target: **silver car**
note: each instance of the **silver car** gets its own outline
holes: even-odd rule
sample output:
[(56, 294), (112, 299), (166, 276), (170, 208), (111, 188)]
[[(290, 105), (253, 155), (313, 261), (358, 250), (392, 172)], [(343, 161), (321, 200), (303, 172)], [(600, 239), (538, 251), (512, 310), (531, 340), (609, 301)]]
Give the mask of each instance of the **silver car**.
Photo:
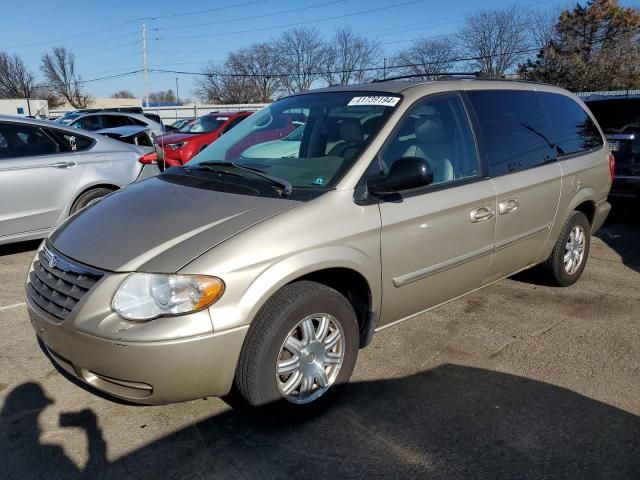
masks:
[(100, 112), (85, 113), (78, 116), (69, 123), (70, 126), (90, 131), (96, 131), (111, 128), (131, 126), (143, 126), (147, 128), (156, 136), (164, 134), (164, 126), (142, 114), (124, 112), (98, 111)]
[[(235, 392), (251, 406), (271, 405), (304, 410), (325, 401), (351, 376), (359, 349), (369, 344), (373, 334), (536, 264), (559, 286), (575, 284), (586, 266), (591, 234), (601, 226), (611, 208), (606, 199), (611, 185), (612, 158), (598, 125), (580, 100), (562, 89), (520, 81), (451, 80), (426, 82), (389, 82), (329, 88), (280, 99), (239, 124), (183, 167), (170, 168), (157, 177), (130, 186), (85, 209), (50, 235), (35, 257), (26, 282), (28, 308), (35, 331), (52, 361), (85, 383), (114, 396), (138, 403), (159, 404)], [(296, 154), (277, 158), (240, 158), (249, 147), (287, 137), (296, 127), (292, 117), (305, 124)], [(365, 133), (362, 118), (378, 118)], [(328, 148), (335, 131), (339, 140)]]
[(156, 160), (141, 148), (97, 135), (45, 121), (39, 121), (10, 116), (0, 116), (0, 244), (44, 237), (56, 226), (68, 217), (92, 202), (131, 182), (159, 173)]

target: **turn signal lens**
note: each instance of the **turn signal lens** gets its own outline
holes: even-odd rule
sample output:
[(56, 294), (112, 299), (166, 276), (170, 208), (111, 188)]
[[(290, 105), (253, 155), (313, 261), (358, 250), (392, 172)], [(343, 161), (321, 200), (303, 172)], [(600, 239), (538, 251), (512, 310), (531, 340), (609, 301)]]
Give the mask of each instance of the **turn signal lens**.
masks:
[(224, 291), (224, 282), (216, 277), (200, 275), (172, 275), (135, 273), (128, 276), (121, 284), (112, 301), (112, 309), (122, 317), (129, 320), (148, 320), (159, 317), (177, 315), (195, 312), (208, 307), (221, 297)]

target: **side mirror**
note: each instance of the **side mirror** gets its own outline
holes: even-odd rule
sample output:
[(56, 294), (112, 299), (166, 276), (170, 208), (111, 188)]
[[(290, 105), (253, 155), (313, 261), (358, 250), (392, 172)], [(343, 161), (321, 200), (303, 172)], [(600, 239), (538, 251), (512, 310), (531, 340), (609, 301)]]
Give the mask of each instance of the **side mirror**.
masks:
[(393, 163), (387, 175), (378, 175), (367, 178), (367, 187), (368, 191), (375, 195), (387, 195), (397, 193), (403, 191), (427, 186), (433, 182), (433, 172), (430, 165), (427, 160), (419, 157), (403, 157)]

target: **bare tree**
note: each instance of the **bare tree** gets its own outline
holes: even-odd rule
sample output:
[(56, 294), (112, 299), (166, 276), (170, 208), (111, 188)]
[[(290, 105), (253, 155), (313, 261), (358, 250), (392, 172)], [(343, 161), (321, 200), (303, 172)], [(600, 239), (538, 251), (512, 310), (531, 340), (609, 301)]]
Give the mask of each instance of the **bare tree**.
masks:
[(16, 55), (10, 55), (5, 52), (0, 52), (0, 97), (5, 98), (31, 98), (34, 86), (34, 76), (32, 72), (28, 70), (21, 58)]
[(196, 87), (194, 91), (195, 96), (203, 101), (223, 104), (244, 103), (252, 103), (257, 101), (258, 95), (251, 81), (245, 75), (229, 70), (228, 65), (218, 66), (211, 64), (202, 69), (203, 74), (196, 82)]
[(561, 12), (556, 8), (552, 9), (540, 10), (533, 10), (528, 13), (529, 23), (529, 34), (531, 38), (532, 47), (537, 47), (541, 49), (547, 46), (555, 37), (556, 31), (555, 29), (558, 18)]
[(315, 28), (302, 27), (285, 31), (277, 41), (276, 46), (278, 53), (278, 71), (284, 88), (287, 93), (291, 94), (309, 90), (314, 82), (321, 77), (321, 68), (325, 61), (327, 49), (319, 32)]
[(135, 95), (131, 92), (127, 90), (120, 90), (111, 95), (111, 98), (122, 99), (131, 99), (135, 98)]
[(226, 65), (227, 69), (236, 74), (245, 76), (252, 89), (249, 96), (257, 95), (257, 100), (261, 102), (271, 102), (281, 85), (280, 77), (275, 73), (278, 67), (278, 59), (276, 51), (273, 44), (265, 43), (254, 44), (247, 48), (230, 53)]
[(424, 80), (429, 80), (434, 78), (435, 74), (450, 72), (453, 70), (457, 63), (456, 59), (459, 55), (459, 49), (455, 41), (444, 39), (433, 39), (424, 38), (415, 40), (411, 46), (401, 51), (394, 57), (393, 62), (397, 67), (393, 70), (402, 75), (417, 75)]
[(33, 89), (32, 98), (47, 100), (48, 105), (49, 109), (53, 109), (62, 106), (65, 102), (65, 100), (52, 90), (49, 85), (36, 84)]
[(82, 82), (81, 77), (75, 73), (75, 56), (64, 47), (54, 47), (51, 52), (42, 56), (41, 69), (42, 73), (52, 90), (75, 108), (86, 108), (91, 100), (90, 96), (84, 93), (81, 86)]
[(159, 91), (150, 93), (149, 96), (150, 101), (155, 102), (172, 103), (176, 103), (176, 96), (172, 89), (165, 91)]
[(343, 85), (354, 83), (361, 83), (372, 77), (372, 72), (382, 57), (380, 44), (361, 35), (356, 34), (351, 29), (343, 28), (337, 30), (332, 38), (326, 46), (322, 77), (330, 85), (338, 84)]
[(482, 10), (466, 17), (465, 23), (460, 32), (460, 38), (464, 55), (474, 59), (469, 61), (470, 67), (490, 77), (497, 77), (501, 76), (514, 67), (524, 58), (526, 51), (530, 46), (529, 42), (527, 16), (527, 12), (515, 6), (508, 9), (500, 10)]

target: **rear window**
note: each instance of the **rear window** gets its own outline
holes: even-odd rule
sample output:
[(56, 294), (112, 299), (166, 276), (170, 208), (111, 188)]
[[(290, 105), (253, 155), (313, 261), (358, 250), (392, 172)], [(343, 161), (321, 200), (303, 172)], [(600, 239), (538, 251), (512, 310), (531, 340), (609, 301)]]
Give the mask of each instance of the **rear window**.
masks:
[(490, 176), (498, 176), (528, 169), (556, 160), (553, 144), (551, 125), (540, 100), (534, 91), (516, 91), (478, 90), (468, 92), (468, 96), (478, 119), (488, 162)]
[(607, 134), (630, 134), (637, 133), (640, 129), (640, 99), (629, 99), (627, 100), (610, 100), (586, 102), (589, 108), (596, 118), (603, 131)]
[(568, 155), (588, 151), (603, 145), (603, 139), (594, 122), (585, 110), (578, 103), (568, 96), (540, 91), (539, 95), (549, 116), (553, 129), (557, 152), (559, 156)]

